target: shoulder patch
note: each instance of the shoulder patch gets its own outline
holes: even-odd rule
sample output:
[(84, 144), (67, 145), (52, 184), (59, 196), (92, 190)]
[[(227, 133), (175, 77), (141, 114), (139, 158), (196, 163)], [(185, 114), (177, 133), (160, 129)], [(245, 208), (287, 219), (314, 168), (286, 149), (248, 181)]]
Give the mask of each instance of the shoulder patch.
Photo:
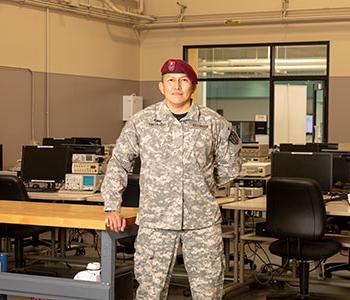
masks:
[(238, 135), (235, 131), (231, 130), (231, 132), (229, 136), (229, 142), (231, 142), (233, 144), (238, 145), (240, 140)]

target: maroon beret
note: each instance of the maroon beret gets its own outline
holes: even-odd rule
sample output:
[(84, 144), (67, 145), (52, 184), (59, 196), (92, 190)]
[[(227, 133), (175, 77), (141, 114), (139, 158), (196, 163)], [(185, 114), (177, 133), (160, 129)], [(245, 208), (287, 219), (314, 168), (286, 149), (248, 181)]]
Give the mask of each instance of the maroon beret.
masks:
[(185, 73), (192, 83), (193, 84), (197, 84), (198, 82), (197, 75), (195, 71), (193, 70), (192, 66), (185, 61), (180, 59), (168, 59), (163, 65), (161, 69), (162, 76), (163, 75), (169, 73)]

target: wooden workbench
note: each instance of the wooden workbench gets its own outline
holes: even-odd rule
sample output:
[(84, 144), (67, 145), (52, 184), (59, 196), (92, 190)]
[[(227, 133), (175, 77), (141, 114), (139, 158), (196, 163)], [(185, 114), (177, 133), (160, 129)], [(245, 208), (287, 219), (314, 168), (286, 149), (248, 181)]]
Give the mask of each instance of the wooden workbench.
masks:
[[(75, 228), (105, 230), (105, 214), (102, 206), (84, 205), (78, 204), (48, 203), (24, 201), (12, 201), (0, 200), (0, 222), (3, 223), (20, 224), (56, 227)], [(136, 216), (137, 210), (136, 208), (122, 208), (121, 213), (124, 217), (128, 225), (134, 224)]]
[(134, 224), (137, 212), (137, 208), (122, 208), (121, 214), (126, 218), (127, 226), (124, 232), (117, 233), (106, 230), (105, 225), (105, 214), (102, 207), (89, 205), (22, 201), (14, 201), (0, 200), (0, 223), (7, 223), (27, 225), (36, 225), (69, 228), (96, 229), (101, 235), (101, 282), (96, 282), (80, 281), (71, 279), (40, 276), (14, 273), (0, 272), (0, 294), (11, 295), (31, 296), (58, 300), (114, 300), (115, 253), (116, 255), (115, 239), (121, 238), (136, 234), (137, 228)]

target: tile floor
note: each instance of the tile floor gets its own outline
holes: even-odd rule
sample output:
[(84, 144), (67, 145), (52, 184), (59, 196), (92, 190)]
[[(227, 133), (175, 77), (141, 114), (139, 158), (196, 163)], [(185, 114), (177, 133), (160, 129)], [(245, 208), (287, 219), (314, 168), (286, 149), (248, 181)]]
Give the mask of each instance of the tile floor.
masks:
[[(281, 287), (275, 285), (262, 287), (251, 289), (253, 288), (246, 287), (225, 296), (223, 300), (253, 300), (260, 300), (265, 299), (266, 295), (270, 293), (274, 293), (281, 291)], [(321, 284), (312, 284), (309, 289), (313, 292), (332, 295), (332, 299), (343, 300), (348, 300), (350, 292), (350, 272), (338, 272), (341, 277), (349, 280), (349, 283), (342, 287), (332, 286)], [(169, 295), (168, 300), (190, 300), (193, 298), (184, 296), (184, 287), (172, 286), (169, 291)], [(74, 276), (74, 271), (67, 272), (68, 268), (65, 264), (59, 263), (59, 268), (56, 266), (50, 268), (59, 269), (58, 273), (64, 272), (67, 276), (67, 277)], [(342, 253), (332, 258), (332, 261), (347, 261), (346, 253)], [(258, 270), (263, 263), (247, 249), (247, 251), (249, 258), (255, 259)], [(97, 252), (93, 249), (87, 249), (87, 255), (90, 257), (97, 257)], [(27, 300), (30, 298), (8, 296), (7, 300)], [(125, 255), (119, 258), (124, 258), (124, 263), (129, 265), (131, 261), (129, 256)], [(296, 291), (297, 289), (292, 287), (288, 284), (285, 284), (282, 290), (285, 289), (291, 289)], [(84, 261), (87, 257), (74, 257)], [(263, 251), (261, 248), (258, 253), (263, 257)], [(275, 257), (272, 257), (273, 263), (279, 259)], [(262, 247), (266, 250), (267, 244)], [(333, 278), (339, 278), (336, 274)], [(74, 252), (71, 253), (73, 256)]]

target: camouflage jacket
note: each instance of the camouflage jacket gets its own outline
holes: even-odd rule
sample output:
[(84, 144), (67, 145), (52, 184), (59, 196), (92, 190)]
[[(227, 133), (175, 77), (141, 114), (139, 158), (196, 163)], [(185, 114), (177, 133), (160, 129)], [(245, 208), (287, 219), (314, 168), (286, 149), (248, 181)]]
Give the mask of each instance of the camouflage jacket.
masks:
[(193, 103), (187, 115), (179, 121), (173, 116), (164, 101), (150, 106), (132, 116), (123, 129), (117, 141), (110, 160), (102, 187), (102, 193), (105, 203), (105, 211), (119, 210), (122, 202), (122, 193), (127, 184), (127, 173), (131, 171), (134, 158), (139, 156), (141, 160), (140, 181), (140, 198), (137, 224), (152, 228), (176, 230), (185, 229), (197, 229), (207, 227), (221, 222), (220, 210), (214, 195), (217, 186), (231, 181), (238, 175), (240, 168), (239, 154), (241, 145), (237, 135), (231, 128), (231, 124), (211, 109)]

